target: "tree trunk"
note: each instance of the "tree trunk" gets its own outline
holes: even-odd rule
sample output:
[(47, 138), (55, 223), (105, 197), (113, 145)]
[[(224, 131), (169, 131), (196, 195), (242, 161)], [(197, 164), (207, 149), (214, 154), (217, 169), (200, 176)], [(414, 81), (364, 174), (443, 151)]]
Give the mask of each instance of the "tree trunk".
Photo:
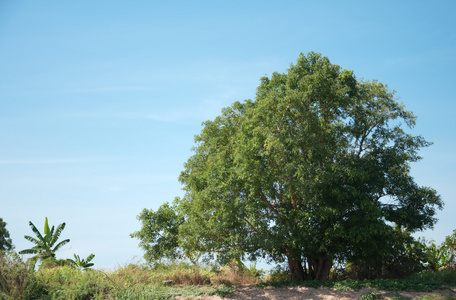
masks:
[(287, 255), (289, 268), (290, 274), (290, 280), (304, 281), (307, 277), (305, 272), (303, 268), (302, 261), (295, 258), (291, 255)]
[(323, 281), (328, 281), (329, 277), (330, 271), (333, 265), (333, 261), (329, 259), (321, 257), (315, 259), (314, 258), (310, 258), (308, 259), (309, 263), (310, 274), (312, 279)]

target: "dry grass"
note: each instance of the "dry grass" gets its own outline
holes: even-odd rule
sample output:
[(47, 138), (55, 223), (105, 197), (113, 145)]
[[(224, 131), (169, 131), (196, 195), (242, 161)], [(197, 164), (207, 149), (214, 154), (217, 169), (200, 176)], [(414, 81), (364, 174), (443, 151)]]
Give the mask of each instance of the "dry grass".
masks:
[(231, 268), (223, 268), (213, 276), (211, 278), (211, 283), (216, 285), (220, 284), (243, 285), (249, 285), (261, 283), (260, 279), (252, 275), (246, 271), (240, 271), (230, 267)]
[(115, 281), (124, 285), (164, 284), (181, 285), (218, 285), (222, 284), (239, 285), (247, 285), (260, 283), (260, 279), (252, 275), (247, 271), (240, 271), (235, 268), (229, 267), (224, 267), (217, 271), (213, 271), (182, 264), (167, 266), (159, 266), (151, 269), (133, 264), (120, 268), (109, 276)]
[(151, 281), (150, 271), (146, 270), (138, 265), (131, 264), (127, 266), (120, 268), (111, 274), (110, 278), (114, 281), (120, 285), (136, 285), (141, 284), (141, 285), (153, 283)]

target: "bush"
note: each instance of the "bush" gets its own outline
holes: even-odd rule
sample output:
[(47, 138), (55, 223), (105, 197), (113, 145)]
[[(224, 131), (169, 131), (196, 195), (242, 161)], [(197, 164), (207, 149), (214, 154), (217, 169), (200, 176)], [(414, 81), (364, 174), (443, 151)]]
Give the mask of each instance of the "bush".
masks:
[(456, 272), (451, 270), (439, 270), (435, 272), (433, 272), (429, 271), (420, 273), (420, 274), (414, 276), (413, 279), (429, 282), (438, 282), (443, 283), (449, 285), (456, 285)]
[(23, 262), (20, 256), (14, 252), (0, 252), (0, 299), (36, 299), (47, 294), (44, 286), (37, 281), (34, 272), (34, 267), (32, 264)]
[(44, 259), (41, 263), (38, 269), (49, 269), (66, 266), (70, 266), (70, 264), (68, 261), (61, 259), (57, 260), (57, 259), (53, 257), (51, 257)]
[(281, 265), (277, 265), (276, 267), (271, 270), (269, 274), (265, 279), (265, 281), (270, 282), (283, 282), (289, 280), (289, 272), (288, 267), (283, 266)]
[(42, 268), (36, 273), (39, 283), (47, 288), (51, 299), (92, 299), (111, 292), (115, 287), (106, 275), (101, 272), (92, 270), (85, 271), (81, 271), (69, 266), (61, 266), (63, 267), (47, 268)]

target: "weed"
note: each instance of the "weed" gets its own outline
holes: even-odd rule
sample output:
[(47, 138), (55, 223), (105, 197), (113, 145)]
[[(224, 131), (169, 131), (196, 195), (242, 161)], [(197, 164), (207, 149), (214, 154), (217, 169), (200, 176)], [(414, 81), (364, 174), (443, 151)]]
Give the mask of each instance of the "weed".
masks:
[(363, 300), (370, 300), (381, 299), (383, 298), (382, 295), (378, 294), (378, 292), (374, 291), (372, 291), (372, 292), (364, 294), (361, 295), (360, 299)]
[(448, 295), (444, 295), (432, 294), (430, 295), (424, 295), (419, 299), (426, 300), (450, 300), (455, 298)]
[(346, 282), (335, 282), (334, 284), (334, 288), (337, 290), (346, 291), (353, 290), (353, 288), (352, 288), (346, 284), (343, 284)]
[(231, 296), (233, 292), (233, 286), (231, 285), (221, 285), (220, 287), (216, 288), (209, 292), (208, 293), (209, 296), (214, 295), (216, 295), (222, 298)]
[(406, 300), (411, 299), (411, 298), (404, 296), (396, 292), (394, 295), (387, 295), (385, 296), (390, 296), (388, 297), (392, 300)]

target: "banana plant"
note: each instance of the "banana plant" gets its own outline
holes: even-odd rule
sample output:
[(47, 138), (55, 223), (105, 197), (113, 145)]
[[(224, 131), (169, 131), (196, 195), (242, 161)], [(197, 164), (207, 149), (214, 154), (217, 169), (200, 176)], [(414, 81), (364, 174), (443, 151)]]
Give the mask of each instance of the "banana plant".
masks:
[(456, 270), (456, 228), (451, 235), (447, 236), (441, 247), (445, 249), (447, 254), (447, 258), (445, 262), (445, 266), (451, 268), (452, 270)]
[(30, 221), (29, 224), (36, 237), (37, 238), (26, 235), (25, 234), (24, 238), (36, 245), (31, 248), (20, 251), (19, 254), (36, 254), (30, 259), (35, 262), (39, 260), (43, 260), (49, 258), (55, 258), (55, 252), (66, 244), (70, 242), (70, 240), (66, 239), (56, 244), (66, 224), (62, 223), (55, 228), (54, 227), (50, 228), (48, 223), (48, 219), (46, 216), (44, 227), (44, 236), (41, 234), (34, 224)]
[(94, 264), (89, 262), (96, 256), (94, 254), (90, 254), (86, 259), (81, 259), (78, 255), (74, 254), (74, 260), (70, 259), (67, 259), (68, 262), (75, 267), (79, 269), (87, 269), (93, 266)]

